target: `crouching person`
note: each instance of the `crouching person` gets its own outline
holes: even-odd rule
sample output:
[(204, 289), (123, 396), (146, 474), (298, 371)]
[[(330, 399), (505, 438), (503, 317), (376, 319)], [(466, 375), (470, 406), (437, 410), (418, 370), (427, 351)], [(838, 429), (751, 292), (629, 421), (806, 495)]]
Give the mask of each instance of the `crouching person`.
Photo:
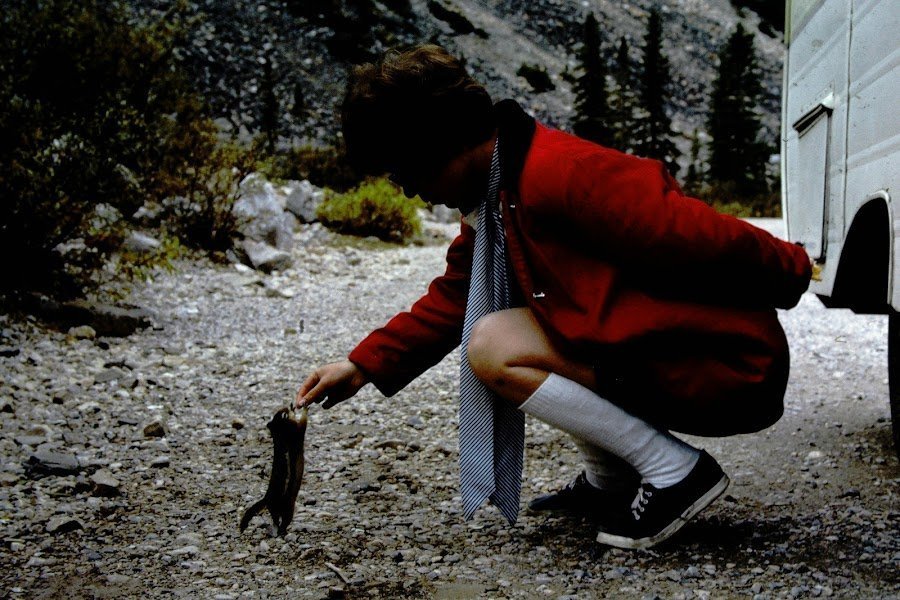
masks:
[(455, 58), (434, 45), (388, 53), (381, 62), (357, 68), (343, 103), (343, 131), (349, 157), (370, 173), (386, 173), (411, 196), (462, 210), (461, 234), (449, 246), (446, 272), (434, 280), (421, 300), (364, 339), (344, 361), (319, 367), (299, 388), (297, 406), (323, 401), (326, 407), (349, 398), (368, 382), (390, 396), (460, 345), (460, 472), (464, 514), (468, 517), (487, 499), (514, 523), (519, 507), (525, 413), (570, 434), (583, 455), (586, 471), (562, 491), (533, 500), (531, 510), (584, 510), (600, 516), (598, 542), (624, 548), (646, 548), (667, 538), (724, 492), (730, 480), (710, 455), (672, 435), (671, 431), (704, 436), (725, 436), (762, 430), (780, 419), (789, 368), (788, 346), (774, 308), (793, 308), (808, 285), (812, 268), (804, 250), (684, 195), (659, 162), (620, 153), (538, 123), (510, 99), (496, 104)]

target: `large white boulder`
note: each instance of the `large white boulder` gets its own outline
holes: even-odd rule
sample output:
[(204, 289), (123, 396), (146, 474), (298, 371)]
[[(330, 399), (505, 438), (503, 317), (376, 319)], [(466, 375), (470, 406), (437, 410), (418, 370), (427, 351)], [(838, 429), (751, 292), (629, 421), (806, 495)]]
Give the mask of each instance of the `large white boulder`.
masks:
[(285, 212), (284, 198), (275, 190), (274, 186), (258, 173), (251, 173), (240, 184), (241, 197), (234, 204), (232, 211), (236, 218), (238, 231), (247, 239), (266, 243), (284, 251), (290, 251), (293, 241), (293, 232), (297, 221), (292, 215)]
[(292, 213), (303, 223), (312, 223), (318, 221), (316, 213), (319, 206), (324, 201), (324, 190), (313, 185), (307, 180), (296, 182), (291, 182), (289, 186), (286, 186), (287, 195), (286, 200), (286, 209)]

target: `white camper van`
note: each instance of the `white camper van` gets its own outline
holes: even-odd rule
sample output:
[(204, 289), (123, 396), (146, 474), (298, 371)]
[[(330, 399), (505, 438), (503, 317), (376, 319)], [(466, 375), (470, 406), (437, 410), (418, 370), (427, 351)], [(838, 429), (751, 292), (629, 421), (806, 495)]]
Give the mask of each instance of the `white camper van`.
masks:
[(802, 244), (821, 269), (821, 275), (809, 287), (829, 307), (845, 307), (860, 313), (889, 313), (889, 386), (895, 448), (900, 452), (900, 312), (900, 172), (900, 0), (788, 0), (786, 8), (786, 53), (782, 123), (782, 199), (788, 239)]

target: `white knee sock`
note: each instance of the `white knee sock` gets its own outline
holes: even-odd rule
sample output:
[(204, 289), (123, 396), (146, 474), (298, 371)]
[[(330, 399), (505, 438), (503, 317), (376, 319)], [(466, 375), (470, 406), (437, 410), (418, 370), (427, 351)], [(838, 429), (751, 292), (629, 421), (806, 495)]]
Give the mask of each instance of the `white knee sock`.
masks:
[(684, 479), (698, 461), (700, 451), (666, 432), (659, 430), (581, 385), (575, 382), (551, 373), (541, 386), (520, 406), (521, 410), (548, 424), (599, 447), (619, 457), (636, 469), (643, 479), (658, 488), (668, 487)]
[(598, 446), (575, 436), (571, 436), (581, 455), (584, 466), (587, 481), (595, 487), (608, 490), (632, 490), (639, 477), (635, 469), (620, 458)]

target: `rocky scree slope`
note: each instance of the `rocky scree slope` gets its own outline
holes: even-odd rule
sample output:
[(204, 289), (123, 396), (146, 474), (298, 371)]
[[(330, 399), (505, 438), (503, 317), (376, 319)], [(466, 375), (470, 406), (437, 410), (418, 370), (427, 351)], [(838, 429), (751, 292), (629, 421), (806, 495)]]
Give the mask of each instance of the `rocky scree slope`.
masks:
[[(664, 16), (664, 49), (672, 66), (672, 94), (670, 110), (676, 130), (685, 135), (704, 127), (708, 98), (716, 67), (716, 53), (740, 20), (755, 34), (765, 93), (761, 108), (768, 137), (774, 145), (777, 139), (783, 46), (779, 34), (750, 10), (735, 8), (729, 0), (638, 0), (626, 3), (607, 0), (534, 0), (526, 3), (507, 0), (339, 0), (310, 2), (270, 0), (189, 1), (189, 41), (181, 56), (224, 125), (247, 138), (259, 131), (268, 100), (274, 93), (279, 113), (278, 126), (282, 144), (333, 142), (338, 128), (335, 108), (352, 65), (379, 55), (388, 47), (433, 41), (464, 57), (473, 72), (496, 98), (515, 97), (540, 119), (552, 125), (566, 128), (573, 114), (573, 95), (565, 74), (578, 73), (576, 56), (584, 17), (591, 10), (598, 18), (604, 38), (603, 49), (611, 63), (619, 40), (625, 38), (630, 44), (632, 61), (638, 62), (649, 10), (656, 5)], [(536, 94), (517, 72), (525, 62), (546, 69), (556, 89)], [(160, 18), (169, 4), (161, 0), (129, 0), (144, 18)]]

